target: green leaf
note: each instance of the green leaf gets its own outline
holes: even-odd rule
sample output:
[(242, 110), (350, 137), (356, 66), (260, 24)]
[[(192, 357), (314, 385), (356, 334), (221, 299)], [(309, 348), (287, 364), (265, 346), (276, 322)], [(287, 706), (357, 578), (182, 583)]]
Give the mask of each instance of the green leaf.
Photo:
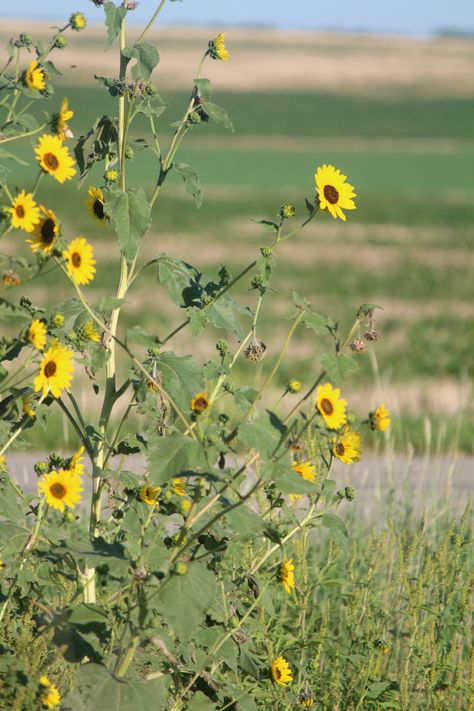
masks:
[(242, 505), (225, 514), (225, 520), (229, 525), (233, 532), (238, 532), (240, 540), (246, 540), (254, 537), (256, 533), (260, 533), (266, 525), (259, 515), (252, 513), (246, 506)]
[(229, 116), (225, 110), (221, 107), (215, 104), (206, 101), (203, 107), (204, 112), (209, 115), (209, 117), (217, 123), (222, 124), (227, 129), (234, 132), (233, 124)]
[(146, 43), (138, 44), (126, 47), (122, 51), (122, 56), (129, 60), (137, 60), (131, 71), (132, 78), (136, 80), (140, 79), (147, 80), (149, 79), (154, 68), (159, 63), (159, 54), (154, 46)]
[(27, 166), (29, 165), (29, 163), (16, 156), (16, 155), (2, 148), (0, 148), (0, 159), (9, 159), (20, 165)]
[(304, 315), (303, 322), (306, 327), (314, 331), (316, 335), (326, 335), (335, 329), (335, 324), (333, 320), (329, 317), (317, 313), (309, 312)]
[(153, 336), (142, 326), (138, 324), (131, 328), (127, 329), (127, 340), (134, 342), (147, 347), (152, 347), (156, 346), (159, 341), (159, 338)]
[(144, 190), (140, 188), (131, 188), (124, 192), (115, 187), (107, 197), (105, 203), (105, 211), (113, 223), (118, 237), (118, 244), (127, 261), (132, 261), (138, 250), (141, 241), (151, 225), (151, 211)]
[(175, 170), (180, 174), (184, 181), (186, 192), (194, 197), (196, 206), (199, 208), (202, 203), (202, 192), (197, 172), (188, 164), (180, 162), (174, 164)]
[(268, 411), (251, 422), (244, 422), (239, 428), (239, 434), (241, 442), (249, 448), (255, 450), (265, 457), (270, 456), (278, 446), (286, 434), (287, 428), (272, 412)]
[(286, 465), (280, 461), (276, 464), (268, 463), (262, 469), (262, 476), (266, 479), (273, 480), (282, 493), (291, 494), (313, 494), (317, 491), (315, 483), (305, 480), (292, 469), (291, 463), (287, 461)]
[(327, 513), (322, 516), (322, 523), (328, 530), (330, 536), (338, 546), (342, 548), (345, 553), (349, 554), (349, 539), (346, 525), (342, 519), (336, 515), (331, 513)]
[(176, 433), (164, 438), (159, 438), (153, 446), (149, 456), (150, 468), (150, 480), (155, 485), (160, 485), (179, 475), (182, 471), (192, 470), (203, 464), (199, 443), (191, 438), (180, 433)]
[(201, 97), (203, 98), (205, 102), (209, 101), (211, 97), (212, 91), (211, 81), (206, 78), (194, 79), (195, 85), (197, 88)]
[(357, 317), (359, 318), (363, 317), (367, 317), (370, 313), (376, 309), (384, 310), (382, 308), (382, 307), (376, 304), (370, 303), (363, 303), (359, 308), (357, 312)]
[(342, 384), (346, 377), (358, 369), (358, 365), (352, 357), (344, 355), (332, 356), (326, 354), (321, 359), (321, 367), (325, 370), (328, 377), (331, 380), (337, 385)]
[(74, 607), (69, 614), (68, 621), (73, 624), (80, 626), (86, 626), (92, 624), (107, 624), (108, 618), (106, 611), (98, 605), (82, 603)]
[(189, 411), (191, 400), (197, 393), (203, 390), (204, 382), (201, 369), (191, 356), (178, 356), (172, 352), (166, 352), (157, 357), (156, 362), (158, 370), (161, 375), (164, 388), (184, 411)]
[(24, 522), (25, 519), (23, 510), (18, 501), (16, 493), (8, 476), (8, 475), (0, 474), (0, 490), (1, 512), (2, 517), (14, 522)]
[(14, 320), (28, 321), (31, 319), (31, 315), (24, 309), (15, 305), (3, 298), (0, 298), (0, 321), (16, 321)]
[(112, 2), (105, 2), (103, 5), (106, 17), (105, 23), (107, 28), (108, 38), (107, 47), (109, 47), (120, 33), (121, 25), (127, 11), (123, 5), (117, 6)]
[(213, 701), (202, 692), (198, 690), (192, 697), (187, 707), (187, 711), (215, 711), (216, 705)]

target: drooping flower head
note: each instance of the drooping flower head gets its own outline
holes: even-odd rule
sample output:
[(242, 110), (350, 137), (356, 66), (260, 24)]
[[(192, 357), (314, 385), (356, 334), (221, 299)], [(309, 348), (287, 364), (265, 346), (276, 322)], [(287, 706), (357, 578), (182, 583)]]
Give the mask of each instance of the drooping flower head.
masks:
[(39, 483), (39, 490), (44, 496), (48, 505), (62, 512), (65, 510), (65, 507), (73, 508), (81, 502), (83, 488), (80, 477), (68, 470), (61, 470), (57, 471), (53, 470), (44, 476)]
[(83, 330), (84, 337), (88, 340), (92, 342), (99, 343), (100, 341), (100, 332), (96, 329), (92, 320), (88, 320), (90, 321), (85, 322), (82, 328)]
[(68, 389), (72, 381), (72, 375), (74, 371), (73, 358), (73, 352), (68, 348), (59, 344), (55, 344), (49, 348), (44, 355), (40, 365), (40, 372), (34, 380), (34, 392), (43, 391), (43, 398), (50, 392), (55, 398), (60, 397), (62, 391)]
[(33, 252), (40, 250), (47, 255), (51, 252), (55, 244), (57, 236), (59, 233), (59, 222), (54, 212), (41, 205), (39, 209), (40, 211), (40, 217), (39, 221), (34, 227), (32, 239), (27, 240)]
[(86, 447), (82, 446), (77, 450), (76, 450), (70, 459), (68, 465), (68, 469), (72, 474), (76, 474), (78, 476), (83, 476), (85, 466), (83, 462), (84, 458), (85, 448)]
[(346, 176), (333, 166), (325, 165), (318, 167), (315, 177), (316, 187), (320, 205), (320, 209), (331, 214), (334, 219), (339, 218), (346, 222), (346, 217), (343, 210), (355, 210), (356, 206), (352, 198), (356, 197), (353, 186), (346, 182)]
[(11, 215), (11, 224), (13, 228), (20, 229), (30, 233), (34, 230), (35, 226), (40, 220), (40, 211), (31, 193), (28, 193), (24, 190), (14, 198), (11, 208), (7, 208), (7, 210)]
[(43, 91), (46, 87), (45, 79), (46, 77), (44, 69), (40, 66), (37, 60), (33, 60), (26, 69), (23, 74), (23, 81), (24, 85), (30, 89), (35, 89), (41, 91)]
[(317, 391), (317, 396), (316, 407), (323, 419), (327, 427), (334, 430), (338, 429), (345, 424), (347, 419), (346, 412), (347, 401), (340, 398), (340, 389), (331, 387), (333, 386), (329, 383), (324, 384), (326, 385), (318, 386)]
[(33, 409), (32, 407), (33, 399), (34, 399), (32, 394), (30, 394), (23, 398), (22, 409), (23, 413), (27, 415), (32, 418), (36, 418), (36, 413)]
[(63, 146), (61, 138), (55, 135), (43, 134), (39, 139), (35, 151), (39, 163), (42, 169), (54, 177), (59, 183), (63, 183), (67, 180), (71, 179), (76, 173), (74, 166), (74, 161), (68, 151), (67, 147)]
[(161, 492), (161, 487), (142, 486), (138, 492), (138, 496), (139, 500), (148, 505), (151, 506), (155, 505), (158, 499)]
[(182, 477), (177, 477), (172, 479), (172, 486), (175, 494), (179, 496), (186, 496), (186, 488), (185, 490), (186, 479)]
[(280, 566), (279, 573), (280, 581), (284, 588), (289, 595), (295, 586), (294, 569), (294, 565), (292, 559), (290, 559), (282, 562)]
[(104, 198), (103, 191), (97, 187), (92, 186), (88, 188), (88, 194), (89, 196), (86, 202), (89, 212), (91, 216), (98, 220), (101, 224), (105, 224), (107, 218), (104, 209)]
[(298, 698), (298, 702), (300, 706), (308, 708), (312, 707), (314, 705), (314, 701), (313, 697), (310, 692), (306, 691), (300, 694)]
[(376, 430), (384, 432), (389, 428), (391, 423), (390, 414), (388, 410), (383, 403), (369, 414), (369, 425), (372, 430)]
[(68, 249), (63, 252), (63, 255), (66, 260), (68, 272), (76, 284), (81, 285), (87, 284), (93, 280), (96, 271), (95, 266), (96, 262), (93, 257), (93, 247), (87, 242), (85, 238), (80, 237), (74, 240), (69, 244)]
[(34, 319), (31, 323), (28, 329), (27, 336), (28, 340), (33, 346), (35, 348), (39, 350), (43, 350), (46, 344), (47, 334), (47, 329), (43, 321), (38, 319)]
[(56, 686), (52, 684), (47, 676), (44, 675), (39, 678), (40, 686), (40, 700), (42, 705), (48, 709), (56, 708), (61, 702), (61, 697), (59, 692)]
[(341, 434), (333, 439), (332, 448), (333, 454), (345, 464), (350, 464), (359, 461), (361, 457), (361, 449), (362, 443), (360, 435), (348, 427), (347, 426)]
[(317, 475), (314, 465), (308, 460), (299, 462), (295, 461), (292, 465), (293, 470), (306, 481), (315, 482)]
[(292, 672), (290, 667), (287, 661), (284, 657), (280, 656), (273, 661), (271, 667), (271, 671), (273, 679), (278, 685), (285, 686), (292, 681)]
[(209, 42), (209, 54), (211, 58), (216, 60), (227, 61), (230, 56), (225, 44), (225, 33), (220, 33), (214, 39)]
[(68, 125), (68, 121), (73, 117), (74, 113), (69, 107), (68, 100), (67, 98), (63, 98), (60, 108), (58, 113), (53, 115), (53, 129), (58, 137), (62, 140), (72, 138), (73, 135)]
[(196, 413), (199, 414), (205, 411), (209, 406), (209, 402), (206, 393), (199, 393), (191, 400), (191, 410)]

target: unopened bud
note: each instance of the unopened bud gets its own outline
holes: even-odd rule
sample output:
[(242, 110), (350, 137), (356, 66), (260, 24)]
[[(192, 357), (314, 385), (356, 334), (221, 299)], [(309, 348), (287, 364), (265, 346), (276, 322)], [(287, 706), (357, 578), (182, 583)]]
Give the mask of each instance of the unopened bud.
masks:
[(72, 29), (76, 31), (80, 31), (86, 28), (87, 22), (85, 17), (82, 12), (74, 12), (70, 17), (69, 21)]
[(179, 561), (176, 565), (175, 567), (175, 571), (177, 575), (184, 575), (188, 572), (189, 566), (188, 568), (188, 564), (183, 561)]
[(63, 34), (59, 34), (55, 37), (54, 42), (54, 47), (59, 49), (63, 49), (64, 48), (68, 45), (68, 41), (65, 35)]
[(294, 216), (296, 211), (295, 205), (288, 203), (283, 205), (282, 206), (280, 210), (280, 216), (285, 219), (288, 219)]

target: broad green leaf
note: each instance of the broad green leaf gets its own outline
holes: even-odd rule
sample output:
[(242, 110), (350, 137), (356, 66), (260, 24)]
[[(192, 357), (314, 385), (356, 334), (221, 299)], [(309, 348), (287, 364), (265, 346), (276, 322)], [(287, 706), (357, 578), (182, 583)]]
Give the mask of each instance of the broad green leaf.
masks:
[(81, 626), (86, 626), (92, 624), (107, 624), (108, 618), (106, 611), (98, 605), (82, 603), (74, 607), (73, 607), (68, 617), (68, 621), (73, 624)]
[(227, 523), (232, 531), (239, 533), (239, 540), (246, 540), (254, 537), (256, 533), (260, 533), (266, 525), (259, 515), (251, 512), (245, 505), (241, 505), (225, 514), (223, 526)]
[(147, 80), (149, 79), (154, 68), (159, 63), (159, 55), (155, 47), (147, 43), (138, 44), (126, 47), (122, 51), (122, 56), (129, 60), (136, 60), (136, 62), (132, 68), (131, 71), (132, 78), (136, 80), (141, 79)]
[(8, 475), (0, 474), (0, 499), (1, 503), (0, 510), (2, 518), (6, 518), (10, 521), (19, 523), (24, 522), (25, 518), (23, 510), (18, 501), (16, 493), (10, 480)]
[(159, 438), (154, 445), (149, 456), (150, 468), (150, 480), (155, 485), (161, 485), (185, 471), (195, 469), (203, 464), (200, 445), (193, 439), (180, 433), (176, 433), (167, 437)]
[(105, 2), (103, 5), (106, 17), (105, 23), (107, 28), (108, 38), (107, 46), (111, 45), (119, 34), (120, 33), (121, 25), (127, 11), (123, 5), (116, 6), (113, 2)]
[(196, 206), (199, 208), (202, 203), (202, 191), (197, 172), (188, 164), (180, 162), (174, 164), (175, 170), (180, 174), (184, 181), (186, 192), (194, 197)]
[(13, 321), (17, 320), (24, 321), (28, 321), (32, 318), (28, 311), (20, 307), (15, 305), (3, 298), (0, 298), (0, 321)]
[(327, 377), (337, 385), (341, 385), (347, 376), (358, 369), (358, 365), (352, 357), (343, 354), (336, 356), (331, 356), (326, 354), (321, 359), (321, 366), (326, 371)]
[(191, 699), (187, 706), (187, 711), (215, 711), (216, 705), (214, 701), (213, 701), (202, 692), (198, 690), (191, 698)]
[(225, 110), (221, 107), (213, 103), (205, 102), (203, 109), (210, 117), (213, 120), (217, 123), (221, 123), (227, 129), (234, 132), (233, 124), (229, 116)]
[(335, 324), (333, 320), (329, 317), (316, 313), (311, 312), (307, 312), (303, 318), (303, 322), (306, 327), (312, 330), (318, 335), (326, 335), (335, 329)]
[(163, 387), (184, 411), (189, 411), (192, 398), (199, 392), (203, 390), (204, 384), (202, 374), (202, 370), (191, 356), (178, 356), (172, 352), (165, 352), (156, 358), (156, 362), (158, 370), (162, 378)]
[(111, 191), (105, 202), (105, 211), (113, 223), (117, 234), (119, 247), (127, 260), (132, 261), (138, 250), (141, 241), (151, 225), (151, 215), (150, 206), (146, 198), (145, 192), (140, 188), (131, 188), (124, 192), (116, 188)]
[(276, 464), (268, 463), (262, 469), (262, 476), (266, 479), (274, 480), (277, 486), (282, 493), (289, 494), (299, 494), (303, 495), (308, 494), (315, 494), (317, 491), (316, 483), (304, 479), (294, 471), (288, 458), (286, 466), (280, 461)]
[(127, 340), (134, 342), (147, 347), (152, 347), (156, 346), (159, 341), (157, 337), (152, 336), (143, 326), (137, 324), (131, 328), (127, 329)]
[(342, 519), (333, 513), (327, 513), (322, 516), (322, 523), (328, 530), (330, 536), (338, 546), (342, 548), (344, 552), (349, 553), (349, 539), (346, 525)]
[(197, 88), (201, 97), (203, 98), (205, 102), (209, 101), (211, 97), (212, 91), (211, 81), (206, 78), (194, 79), (195, 85)]
[(255, 450), (265, 457), (270, 456), (277, 448), (286, 434), (287, 428), (272, 412), (268, 411), (251, 422), (244, 422), (239, 428), (239, 435), (241, 442), (249, 448)]
[(165, 254), (161, 254), (157, 259), (158, 267), (158, 282), (168, 287), (169, 294), (173, 302), (178, 305), (186, 308), (197, 305), (204, 290), (200, 284), (202, 275), (196, 268), (180, 260), (174, 259)]

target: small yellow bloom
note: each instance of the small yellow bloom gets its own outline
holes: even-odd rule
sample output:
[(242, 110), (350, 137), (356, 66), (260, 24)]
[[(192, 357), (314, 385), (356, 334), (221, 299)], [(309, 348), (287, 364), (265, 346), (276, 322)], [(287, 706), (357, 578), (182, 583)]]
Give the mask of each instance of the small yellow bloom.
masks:
[(89, 197), (86, 201), (86, 205), (92, 217), (96, 218), (103, 226), (107, 220), (104, 210), (104, 197), (103, 192), (99, 187), (90, 186), (88, 189), (88, 193)]
[(314, 705), (314, 700), (312, 696), (309, 692), (302, 692), (299, 696), (298, 701), (299, 705), (303, 707), (309, 708)]
[(35, 225), (40, 222), (40, 211), (31, 193), (26, 193), (24, 190), (13, 199), (12, 208), (7, 208), (7, 212), (11, 213), (11, 224), (13, 228), (20, 229), (30, 233), (35, 229)]
[(297, 462), (293, 462), (292, 467), (295, 472), (305, 480), (315, 483), (317, 475), (314, 467), (308, 459), (307, 461)]
[(23, 79), (24, 85), (30, 89), (35, 89), (40, 91), (44, 90), (46, 86), (45, 81), (45, 72), (43, 68), (38, 64), (37, 60), (33, 60), (28, 66), (23, 75)]
[(43, 134), (39, 139), (35, 151), (39, 163), (42, 169), (54, 177), (59, 183), (63, 183), (67, 180), (71, 179), (76, 173), (74, 166), (74, 161), (69, 153), (67, 148), (63, 146), (61, 138), (55, 135)]
[(113, 169), (108, 169), (104, 174), (104, 178), (107, 182), (112, 183), (117, 182), (117, 181), (119, 177), (119, 173), (117, 170)]
[(40, 366), (40, 372), (34, 380), (34, 392), (43, 391), (43, 397), (46, 397), (49, 392), (55, 397), (60, 397), (62, 391), (69, 388), (72, 381), (72, 375), (74, 371), (73, 358), (73, 352), (68, 348), (57, 343), (50, 347), (43, 357)]
[(86, 27), (87, 23), (85, 16), (82, 12), (74, 12), (70, 17), (69, 21), (72, 29), (76, 31), (81, 31)]
[(229, 53), (225, 45), (225, 33), (220, 33), (217, 37), (209, 42), (209, 53), (212, 59), (226, 61), (229, 59)]
[(42, 705), (49, 709), (59, 706), (61, 702), (61, 697), (59, 692), (55, 685), (51, 683), (48, 677), (43, 675), (41, 676), (39, 681), (41, 686), (40, 694), (40, 698)]
[(89, 341), (97, 343), (100, 342), (100, 332), (96, 329), (92, 320), (90, 320), (83, 324), (83, 331), (84, 335)]
[(85, 450), (85, 446), (81, 446), (72, 456), (69, 462), (68, 470), (72, 473), (78, 476), (82, 476), (84, 471), (85, 466), (83, 462)]
[(93, 247), (87, 242), (85, 238), (77, 238), (70, 243), (67, 250), (63, 251), (63, 255), (66, 259), (68, 272), (76, 284), (81, 285), (87, 284), (93, 280), (96, 271), (95, 266), (96, 262), (93, 257)]
[(191, 410), (197, 414), (201, 413), (206, 410), (209, 406), (209, 402), (205, 393), (199, 393), (191, 400)]
[(282, 561), (279, 572), (280, 580), (286, 592), (286, 593), (290, 594), (292, 590), (295, 586), (294, 569), (294, 565), (292, 559)]
[(338, 429), (345, 424), (347, 419), (346, 412), (347, 401), (340, 398), (340, 389), (331, 387), (333, 386), (329, 383), (317, 387), (317, 398), (316, 407), (321, 415), (327, 427), (334, 430)]
[(74, 112), (69, 107), (68, 100), (67, 98), (63, 98), (59, 112), (53, 116), (53, 127), (57, 136), (63, 140), (74, 137), (68, 125), (68, 121), (74, 116)]
[(43, 350), (46, 344), (47, 334), (47, 330), (44, 322), (38, 319), (34, 319), (31, 323), (28, 329), (27, 337), (29, 342), (33, 345), (33, 347), (39, 350)]
[(6, 459), (5, 455), (0, 455), (0, 471), (6, 471)]
[(52, 318), (52, 322), (55, 327), (59, 328), (63, 326), (65, 322), (65, 318), (63, 314), (59, 312), (54, 314)]
[(292, 394), (296, 394), (300, 392), (301, 391), (302, 385), (300, 381), (295, 379), (290, 379), (292, 380), (289, 380), (286, 386), (287, 391)]
[(27, 240), (33, 252), (40, 250), (48, 255), (54, 247), (59, 230), (59, 224), (56, 215), (52, 210), (48, 209), (41, 205), (39, 209), (40, 211), (40, 216), (38, 224), (36, 224), (33, 230), (33, 239)]
[(391, 423), (390, 414), (388, 410), (383, 403), (369, 414), (369, 425), (372, 430), (376, 430), (384, 432), (389, 428)]
[(23, 413), (27, 415), (32, 418), (36, 417), (36, 412), (32, 409), (31, 405), (33, 401), (33, 397), (31, 394), (25, 397), (24, 396), (22, 407)]
[(273, 661), (271, 667), (271, 671), (273, 679), (278, 685), (285, 686), (292, 681), (292, 672), (290, 667), (287, 661), (284, 657), (280, 656)]
[(62, 512), (64, 511), (66, 506), (73, 509), (81, 501), (83, 488), (80, 477), (76, 474), (68, 470), (61, 470), (57, 471), (53, 470), (44, 476), (43, 480), (39, 482), (39, 490), (44, 496), (48, 505)]
[(348, 427), (347, 426), (341, 434), (333, 439), (332, 453), (344, 463), (349, 464), (359, 461), (361, 457), (361, 448), (362, 444), (360, 435)]
[(315, 176), (316, 187), (319, 199), (320, 209), (331, 214), (334, 219), (339, 218), (346, 222), (346, 217), (343, 210), (355, 210), (356, 206), (352, 198), (356, 197), (353, 186), (345, 182), (348, 177), (341, 174), (340, 170), (335, 169), (334, 166), (325, 164), (317, 169)]
[(175, 494), (179, 496), (186, 496), (186, 488), (185, 490), (186, 479), (181, 477), (176, 477), (178, 478), (173, 478), (171, 483)]
[(155, 505), (159, 497), (161, 491), (161, 487), (156, 487), (142, 486), (138, 492), (138, 496), (139, 500), (148, 505), (151, 506)]

